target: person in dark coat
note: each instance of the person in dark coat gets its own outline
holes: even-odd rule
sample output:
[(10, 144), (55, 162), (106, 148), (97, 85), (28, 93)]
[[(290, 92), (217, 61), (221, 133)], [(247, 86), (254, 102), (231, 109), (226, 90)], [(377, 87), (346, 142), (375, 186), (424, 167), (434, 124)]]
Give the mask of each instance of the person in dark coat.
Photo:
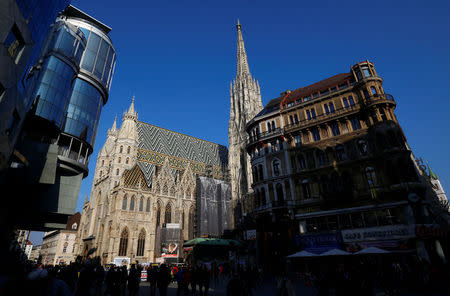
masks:
[(134, 296), (138, 294), (140, 280), (141, 274), (140, 270), (136, 268), (137, 267), (133, 264), (132, 263), (128, 276), (128, 286), (129, 294), (130, 296)]
[(227, 288), (227, 296), (243, 296), (244, 294), (244, 285), (241, 279), (239, 278), (237, 273), (233, 273), (233, 277), (231, 279), (228, 283)]
[(157, 282), (159, 292), (159, 296), (167, 296), (167, 288), (170, 282), (170, 276), (169, 271), (165, 264), (161, 264), (160, 269), (158, 273)]
[(156, 296), (157, 278), (158, 273), (157, 268), (156, 266), (152, 266), (154, 267), (149, 268), (147, 272), (147, 279), (150, 283), (150, 296)]

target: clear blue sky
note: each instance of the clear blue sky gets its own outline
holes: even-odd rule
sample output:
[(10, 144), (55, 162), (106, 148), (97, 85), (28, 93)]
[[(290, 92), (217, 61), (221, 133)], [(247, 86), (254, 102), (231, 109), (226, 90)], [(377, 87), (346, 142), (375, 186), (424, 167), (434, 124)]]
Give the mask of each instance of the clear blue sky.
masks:
[(416, 157), (427, 159), (434, 170), (440, 177), (445, 190), (450, 183), (450, 135), (447, 129), (450, 125), (450, 101), (448, 89), (450, 79), (450, 1), (230, 1), (196, 1), (151, 1), (73, 0), (72, 4), (111, 27), (111, 37), (117, 51), (118, 58), (109, 101), (103, 108), (94, 151), (89, 166), (90, 174), (82, 183), (77, 209), (81, 210), (86, 195), (90, 193), (97, 154), (105, 140), (107, 129), (111, 126), (116, 113), (120, 119), (135, 94), (139, 120), (226, 145), (228, 141), (229, 85), (236, 73), (236, 20), (241, 20), (251, 73), (260, 83), (264, 104), (285, 90), (302, 87), (339, 73), (348, 72), (354, 63), (368, 59), (374, 62), (378, 73), (384, 80), (384, 90), (395, 97), (398, 104), (396, 113)]

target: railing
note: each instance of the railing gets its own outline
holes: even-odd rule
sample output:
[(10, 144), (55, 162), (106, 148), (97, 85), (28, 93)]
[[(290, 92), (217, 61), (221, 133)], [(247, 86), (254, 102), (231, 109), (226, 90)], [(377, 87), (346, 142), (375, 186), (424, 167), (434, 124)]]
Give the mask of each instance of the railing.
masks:
[(386, 101), (384, 100), (395, 102), (395, 100), (393, 96), (389, 94), (375, 94), (365, 98), (366, 104), (370, 104), (375, 103), (382, 101)]
[(306, 128), (307, 127), (311, 125), (316, 125), (322, 121), (331, 119), (347, 113), (352, 111), (356, 111), (360, 109), (360, 106), (357, 104), (351, 106), (339, 108), (334, 110), (333, 112), (329, 112), (328, 114), (324, 113), (311, 118), (312, 119), (304, 119), (294, 123), (290, 124), (289, 124), (284, 127), (285, 131), (288, 131), (292, 129), (301, 125), (301, 126)]
[[(336, 108), (333, 112), (325, 113), (310, 118), (312, 119), (303, 119), (293, 123), (284, 126), (284, 128), (277, 128), (271, 131), (264, 132), (260, 133), (255, 136), (250, 137), (247, 143), (248, 146), (253, 144), (256, 142), (262, 141), (272, 137), (280, 135), (285, 132), (287, 132), (300, 126), (303, 128), (307, 128), (311, 126), (320, 124), (321, 122), (329, 120), (343, 115), (347, 115), (349, 112), (353, 113), (356, 111), (360, 110), (361, 106), (357, 103), (354, 104), (347, 107)], [(389, 94), (376, 94), (364, 99), (367, 105), (369, 105), (383, 101), (389, 101), (396, 102), (393, 96)]]
[(249, 138), (248, 143), (248, 145), (254, 144), (256, 142), (262, 141), (271, 137), (281, 135), (283, 130), (280, 128), (275, 128), (274, 130), (263, 132)]

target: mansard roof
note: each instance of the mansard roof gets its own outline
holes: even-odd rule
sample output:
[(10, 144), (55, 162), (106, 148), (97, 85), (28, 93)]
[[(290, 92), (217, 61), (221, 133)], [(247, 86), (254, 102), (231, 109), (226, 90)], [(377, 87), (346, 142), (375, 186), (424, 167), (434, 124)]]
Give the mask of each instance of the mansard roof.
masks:
[(351, 73), (341, 73), (325, 79), (310, 85), (296, 89), (288, 94), (283, 92), (279, 97), (273, 99), (267, 103), (263, 110), (262, 110), (254, 117), (258, 117), (267, 114), (271, 113), (280, 109), (280, 104), (286, 105), (289, 103), (294, 102), (305, 97), (311, 96), (315, 93), (325, 90), (329, 88), (345, 82), (350, 81), (353, 77)]
[(153, 173), (156, 165), (161, 166), (167, 157), (174, 174), (179, 170), (185, 170), (190, 163), (193, 172), (200, 175), (206, 174), (208, 170), (211, 170), (214, 177), (220, 178), (227, 166), (228, 162), (228, 149), (224, 146), (153, 125), (139, 121), (136, 123), (138, 135), (138, 142), (137, 163), (143, 173), (148, 184), (150, 184)]

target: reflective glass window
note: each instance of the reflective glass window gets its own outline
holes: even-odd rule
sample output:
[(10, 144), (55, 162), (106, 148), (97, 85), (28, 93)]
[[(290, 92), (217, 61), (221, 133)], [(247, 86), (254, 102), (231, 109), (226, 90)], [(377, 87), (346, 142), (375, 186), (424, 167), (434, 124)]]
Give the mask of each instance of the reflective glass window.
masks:
[(35, 91), (31, 94), (33, 99), (39, 96), (39, 102), (36, 111), (36, 115), (40, 116), (54, 122), (59, 126), (62, 122), (64, 111), (68, 97), (72, 80), (74, 73), (72, 68), (54, 56), (50, 56), (44, 63), (41, 74), (37, 82)]
[(94, 65), (95, 61), (96, 53), (88, 49), (87, 49), (84, 54), (81, 67), (86, 70), (90, 72), (92, 72)]
[[(21, 75), (21, 78), (18, 84), (19, 91), (24, 92), (27, 83), (26, 76), (31, 66), (34, 65), (40, 53), (43, 44), (52, 23), (54, 22), (58, 12), (62, 11), (70, 2), (69, 0), (16, 0), (15, 2), (18, 6), (23, 16), (27, 21), (27, 26), (31, 34), (33, 41), (33, 46), (31, 52)], [(24, 103), (28, 106), (31, 100)]]
[(65, 132), (80, 138), (92, 145), (94, 144), (98, 122), (102, 106), (102, 97), (99, 91), (92, 85), (81, 79), (77, 78), (74, 84), (68, 107), (66, 122), (64, 128)]

